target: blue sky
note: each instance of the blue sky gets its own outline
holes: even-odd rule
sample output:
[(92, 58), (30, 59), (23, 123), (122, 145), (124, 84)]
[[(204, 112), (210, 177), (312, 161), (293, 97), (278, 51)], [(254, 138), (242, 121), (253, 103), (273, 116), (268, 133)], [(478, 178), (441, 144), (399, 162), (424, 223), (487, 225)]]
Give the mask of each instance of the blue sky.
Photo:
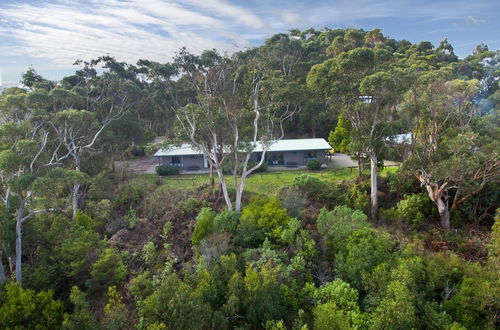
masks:
[(382, 28), (385, 35), (397, 39), (406, 39), (412, 42), (428, 40), (436, 45), (446, 36), (454, 47), (457, 54), (462, 57), (470, 53), (476, 44), (484, 42), (492, 49), (500, 49), (500, 0), (353, 0), (307, 1), (259, 0), (253, 1), (231, 0), (40, 0), (24, 1), (0, 0), (0, 86), (17, 85), (22, 74), (31, 64), (44, 76), (50, 79), (59, 79), (76, 69), (71, 65), (77, 58), (86, 60), (106, 54), (112, 55), (120, 60), (135, 63), (138, 59), (143, 58), (164, 62), (169, 61), (177, 50), (183, 46), (196, 53), (208, 48), (229, 52), (258, 45), (273, 34), (295, 28), (350, 27), (367, 29)]

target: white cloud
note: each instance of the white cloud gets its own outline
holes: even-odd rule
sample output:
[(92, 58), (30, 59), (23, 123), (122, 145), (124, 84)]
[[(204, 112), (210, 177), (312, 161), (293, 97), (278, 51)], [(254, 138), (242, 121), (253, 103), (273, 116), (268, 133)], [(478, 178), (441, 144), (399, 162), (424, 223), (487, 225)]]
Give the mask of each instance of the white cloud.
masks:
[[(68, 1), (48, 2), (37, 5), (27, 4), (14, 4), (1, 8), (3, 19), (0, 23), (0, 38), (15, 39), (17, 49), (32, 57), (51, 59), (56, 65), (65, 66), (71, 65), (77, 58), (86, 59), (95, 58), (106, 53), (129, 62), (134, 62), (141, 58), (146, 58), (159, 61), (167, 61), (183, 46), (196, 53), (208, 48), (216, 48), (222, 51), (233, 51), (239, 46), (249, 46), (250, 42), (235, 31), (233, 26), (240, 22), (261, 29), (266, 25), (257, 17), (245, 9), (216, 0), (208, 1), (195, 10), (193, 1), (127, 0), (125, 1), (97, 1), (76, 3)], [(214, 14), (219, 5), (221, 9), (217, 15)]]
[(477, 18), (473, 16), (470, 16), (470, 15), (466, 17), (466, 22), (474, 24), (480, 24), (485, 23), (488, 21), (481, 19)]
[(49, 60), (56, 66), (68, 68), (77, 59), (91, 59), (108, 53), (123, 61), (134, 62), (141, 58), (167, 62), (183, 46), (196, 53), (208, 48), (216, 48), (223, 52), (231, 52), (251, 45), (256, 41), (293, 28), (355, 26), (363, 20), (392, 18), (437, 21), (453, 19), (471, 24), (478, 24), (486, 22), (478, 17), (478, 12), (487, 10), (488, 2), (471, 2), (467, 0), (455, 0), (453, 7), (447, 2), (434, 1), (423, 3), (419, 0), (340, 0), (312, 1), (259, 0), (244, 2), (241, 6), (226, 0), (39, 0), (33, 3), (13, 2), (6, 4), (0, 3), (0, 53)]

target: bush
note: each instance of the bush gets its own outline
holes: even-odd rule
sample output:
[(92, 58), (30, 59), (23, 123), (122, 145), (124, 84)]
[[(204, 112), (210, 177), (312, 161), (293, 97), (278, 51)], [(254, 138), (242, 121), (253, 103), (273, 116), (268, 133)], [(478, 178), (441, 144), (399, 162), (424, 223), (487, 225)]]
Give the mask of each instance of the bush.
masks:
[(370, 226), (370, 222), (367, 222), (367, 216), (362, 212), (358, 210), (353, 210), (346, 206), (336, 206), (333, 211), (327, 211), (325, 208), (321, 209), (316, 221), (318, 231), (322, 236), (325, 241), (330, 253), (334, 254), (339, 251), (345, 240), (356, 230)]
[(214, 232), (214, 220), (215, 214), (212, 209), (204, 207), (200, 211), (196, 218), (196, 224), (195, 224), (191, 238), (192, 244), (195, 246), (199, 246), (200, 242)]
[(89, 287), (97, 292), (99, 292), (110, 286), (118, 286), (122, 284), (126, 277), (127, 273), (127, 269), (122, 260), (121, 256), (118, 251), (112, 248), (106, 248), (97, 261), (93, 265), (90, 273), (91, 277), (88, 282)]
[(63, 321), (63, 314), (64, 308), (62, 303), (58, 300), (54, 300), (52, 291), (44, 291), (37, 293), (32, 290), (22, 288), (17, 284), (11, 282), (6, 284), (5, 292), (0, 292), (0, 326), (5, 329), (56, 329), (60, 328)]
[(394, 243), (388, 234), (381, 233), (371, 228), (363, 228), (353, 232), (345, 241), (340, 248), (340, 252), (336, 254), (335, 262), (340, 278), (348, 282), (354, 287), (360, 291), (364, 288), (363, 281), (373, 270), (378, 265), (385, 262), (389, 262), (394, 254), (392, 251)]
[(307, 200), (302, 192), (295, 188), (291, 187), (286, 188), (281, 190), (279, 200), (280, 198), (281, 206), (288, 210), (288, 215), (292, 217), (298, 217), (302, 212), (305, 208), (307, 204)]
[(294, 178), (293, 182), (293, 186), (303, 191), (311, 194), (316, 195), (327, 190), (328, 184), (324, 181), (320, 179), (310, 175), (304, 174), (305, 175), (300, 175)]
[(268, 237), (276, 239), (280, 238), (283, 230), (291, 219), (287, 214), (287, 210), (280, 207), (278, 201), (274, 198), (257, 198), (244, 208), (241, 214), (241, 218), (242, 222), (249, 222), (257, 226), (257, 228), (262, 230)]
[(156, 173), (160, 176), (178, 175), (180, 172), (180, 167), (171, 165), (166, 165), (168, 166), (157, 166), (156, 169)]
[(321, 169), (322, 164), (319, 160), (315, 159), (311, 159), (306, 162), (306, 165), (308, 169), (313, 171), (317, 171)]
[(131, 184), (125, 186), (121, 188), (113, 203), (114, 208), (123, 211), (128, 210), (131, 208), (136, 208), (142, 200), (144, 196), (144, 186), (137, 184)]
[(200, 201), (192, 197), (190, 197), (188, 198), (183, 200), (179, 202), (179, 207), (183, 212), (184, 213), (191, 213), (197, 210), (201, 204)]
[(418, 194), (405, 195), (404, 199), (399, 201), (395, 209), (397, 219), (398, 218), (404, 223), (412, 226), (417, 228), (422, 226), (425, 220), (425, 216), (430, 215), (432, 206), (428, 197), (423, 193)]
[(215, 231), (222, 232), (227, 232), (232, 234), (236, 233), (238, 227), (240, 215), (238, 212), (232, 211), (224, 211), (214, 217), (214, 227)]

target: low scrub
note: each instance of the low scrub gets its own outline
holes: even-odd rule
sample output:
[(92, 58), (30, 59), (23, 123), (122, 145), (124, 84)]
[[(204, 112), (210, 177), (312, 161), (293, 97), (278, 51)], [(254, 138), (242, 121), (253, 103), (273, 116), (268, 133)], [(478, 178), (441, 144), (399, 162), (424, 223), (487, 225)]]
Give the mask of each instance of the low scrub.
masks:
[(178, 166), (168, 165), (166, 166), (157, 166), (156, 169), (156, 173), (160, 176), (164, 176), (177, 175), (180, 173), (180, 169)]

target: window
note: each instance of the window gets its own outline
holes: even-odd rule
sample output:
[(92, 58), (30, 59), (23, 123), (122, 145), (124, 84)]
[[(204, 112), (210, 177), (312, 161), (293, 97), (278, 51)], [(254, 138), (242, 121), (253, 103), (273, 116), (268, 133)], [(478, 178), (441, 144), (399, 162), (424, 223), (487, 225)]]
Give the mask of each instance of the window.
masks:
[(172, 156), (171, 159), (171, 165), (178, 166), (182, 166), (182, 158), (179, 156)]

